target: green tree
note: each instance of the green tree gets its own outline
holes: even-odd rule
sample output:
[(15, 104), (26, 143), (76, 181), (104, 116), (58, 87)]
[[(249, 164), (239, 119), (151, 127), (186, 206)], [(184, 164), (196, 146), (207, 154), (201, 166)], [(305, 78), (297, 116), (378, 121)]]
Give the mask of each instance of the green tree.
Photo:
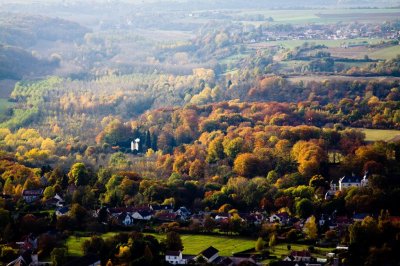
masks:
[(54, 248), (51, 253), (51, 260), (53, 265), (56, 266), (61, 266), (65, 264), (67, 260), (67, 250), (64, 248)]
[(227, 138), (223, 141), (223, 145), (225, 154), (231, 159), (234, 160), (239, 153), (241, 152), (243, 145), (244, 141), (243, 138), (239, 137), (230, 140)]
[(277, 243), (276, 236), (275, 234), (271, 234), (269, 241), (269, 247), (273, 249), (276, 244)]
[(75, 183), (76, 187), (77, 186), (87, 185), (89, 182), (89, 174), (87, 169), (84, 163), (82, 163), (78, 162), (80, 163), (75, 163), (71, 168), (68, 174), (69, 179), (69, 183)]
[(74, 204), (73, 204), (69, 212), (69, 216), (73, 219), (75, 219), (79, 224), (83, 222), (85, 219), (87, 215), (87, 210), (80, 205), (76, 203)]
[(222, 137), (217, 137), (210, 142), (208, 148), (208, 152), (206, 160), (209, 163), (214, 163), (218, 161), (219, 160), (224, 158), (223, 139)]
[(268, 182), (272, 184), (275, 184), (278, 179), (279, 179), (279, 175), (278, 174), (275, 170), (272, 170), (268, 172), (267, 177), (266, 177)]
[(318, 236), (318, 230), (316, 222), (316, 220), (315, 216), (310, 216), (312, 217), (309, 217), (304, 225), (304, 229), (303, 229), (305, 233), (306, 234), (308, 239), (315, 240)]
[(306, 198), (304, 198), (302, 199), (296, 203), (295, 208), (296, 206), (296, 211), (297, 215), (301, 217), (301, 218), (305, 218), (311, 215), (314, 207), (312, 201)]
[(172, 232), (168, 232), (166, 236), (165, 243), (167, 250), (176, 251), (182, 251), (184, 247), (180, 236), (177, 232), (171, 231)]
[(4, 230), (10, 222), (10, 212), (7, 210), (1, 208), (0, 211), (0, 232), (1, 234), (5, 231)]
[(260, 251), (264, 249), (266, 243), (265, 242), (262, 237), (258, 237), (258, 238), (255, 245), (255, 249), (256, 251)]
[(46, 199), (50, 199), (50, 198), (54, 197), (56, 192), (55, 193), (55, 188), (51, 186), (47, 187), (46, 188), (43, 193), (43, 194)]
[(131, 164), (131, 162), (130, 162), (125, 154), (121, 152), (116, 152), (110, 156), (109, 163), (112, 167), (120, 169), (128, 168)]

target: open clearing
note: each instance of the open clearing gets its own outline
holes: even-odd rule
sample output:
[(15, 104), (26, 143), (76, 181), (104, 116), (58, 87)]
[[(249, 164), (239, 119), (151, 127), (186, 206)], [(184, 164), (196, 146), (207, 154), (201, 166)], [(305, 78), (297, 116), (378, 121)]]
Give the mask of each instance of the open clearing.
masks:
[[(226, 256), (230, 256), (234, 253), (240, 252), (249, 249), (254, 248), (256, 240), (255, 239), (251, 239), (233, 236), (215, 235), (207, 235), (185, 234), (181, 234), (181, 238), (184, 246), (184, 254), (197, 254), (210, 246), (212, 246), (216, 248), (220, 251), (220, 255)], [(68, 252), (70, 256), (83, 256), (82, 243), (91, 237), (81, 237), (71, 236), (66, 240), (66, 245), (68, 248)], [(109, 232), (100, 236), (105, 239), (113, 236), (119, 233), (117, 232)], [(147, 235), (152, 235), (156, 237), (159, 241), (165, 238), (165, 234), (156, 234), (152, 233)]]
[(372, 129), (362, 129), (360, 130), (366, 134), (366, 141), (389, 141), (395, 138), (396, 137), (400, 137), (400, 130), (390, 130)]

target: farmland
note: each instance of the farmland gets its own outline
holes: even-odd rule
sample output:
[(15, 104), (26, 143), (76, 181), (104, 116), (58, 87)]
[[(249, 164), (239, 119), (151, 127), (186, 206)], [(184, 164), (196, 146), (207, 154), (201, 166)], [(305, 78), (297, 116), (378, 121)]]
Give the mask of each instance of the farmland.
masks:
[(355, 22), (353, 21), (362, 22), (380, 22), (385, 20), (398, 18), (400, 13), (399, 9), (342, 9), (320, 9), (298, 10), (293, 9), (291, 10), (272, 10), (267, 11), (245, 10), (240, 11), (240, 14), (262, 14), (265, 16), (274, 18), (274, 23), (281, 23), (304, 24), (315, 23), (320, 24), (344, 22)]

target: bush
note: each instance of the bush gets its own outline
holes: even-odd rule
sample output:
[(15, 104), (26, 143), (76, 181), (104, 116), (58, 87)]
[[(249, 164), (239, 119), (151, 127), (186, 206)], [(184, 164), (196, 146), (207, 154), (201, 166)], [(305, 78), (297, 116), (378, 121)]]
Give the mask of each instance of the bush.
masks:
[(18, 250), (12, 248), (7, 246), (3, 246), (1, 249), (1, 260), (4, 261), (11, 261), (17, 258)]

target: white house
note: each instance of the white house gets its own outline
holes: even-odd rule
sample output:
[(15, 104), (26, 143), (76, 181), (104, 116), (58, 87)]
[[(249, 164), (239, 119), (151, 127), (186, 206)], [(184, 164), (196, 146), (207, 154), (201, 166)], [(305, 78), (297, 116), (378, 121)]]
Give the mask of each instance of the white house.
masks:
[(277, 213), (270, 216), (269, 219), (270, 223), (274, 223), (277, 222), (281, 224), (286, 224), (290, 219), (290, 217), (288, 213), (287, 212), (283, 212), (281, 213)]
[(181, 217), (183, 219), (187, 219), (189, 218), (191, 214), (189, 210), (185, 207), (183, 206), (179, 208), (175, 213)]
[(68, 215), (70, 208), (68, 207), (61, 207), (57, 209), (55, 213), (56, 215), (56, 216), (60, 217), (61, 216)]
[(207, 263), (211, 263), (215, 261), (218, 257), (219, 259), (219, 251), (215, 248), (211, 246), (210, 247), (204, 250), (197, 256), (196, 256), (195, 260), (197, 260), (197, 258), (202, 256), (207, 262)]
[(365, 173), (364, 177), (360, 177), (353, 174), (351, 175), (353, 176), (345, 176), (340, 179), (339, 180), (339, 190), (341, 191), (344, 189), (351, 187), (363, 187), (367, 185), (368, 183), (368, 173), (369, 172)]
[(182, 255), (182, 251), (167, 251), (165, 254), (165, 261), (169, 263), (169, 264), (178, 265), (183, 265), (187, 264), (187, 259), (184, 259)]
[(151, 219), (152, 217), (153, 216), (151, 212), (147, 211), (136, 211), (132, 213), (132, 215), (133, 219), (140, 220), (145, 220), (147, 221)]
[(311, 256), (310, 252), (305, 250), (306, 251), (292, 251), (290, 255), (285, 258), (284, 261), (301, 262), (310, 262), (311, 260)]
[(132, 216), (127, 213), (123, 213), (118, 216), (118, 218), (119, 222), (125, 226), (131, 226), (134, 222), (134, 220)]

